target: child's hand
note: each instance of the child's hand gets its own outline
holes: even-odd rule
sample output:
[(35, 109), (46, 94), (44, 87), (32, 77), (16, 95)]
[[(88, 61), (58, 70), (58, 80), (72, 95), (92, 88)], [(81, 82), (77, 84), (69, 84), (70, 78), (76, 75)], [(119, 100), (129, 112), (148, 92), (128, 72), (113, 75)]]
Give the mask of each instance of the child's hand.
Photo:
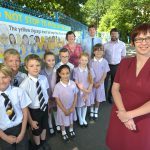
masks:
[(83, 90), (83, 85), (80, 83), (78, 83), (78, 86), (80, 90)]
[(69, 109), (70, 113), (74, 112), (75, 108), (73, 107), (72, 107)]
[(83, 97), (82, 96), (84, 103), (88, 98), (88, 94), (84, 94)]
[(95, 83), (94, 85), (94, 89), (95, 87), (96, 89), (100, 87), (100, 83)]
[(6, 141), (7, 143), (12, 144), (16, 143), (16, 136), (8, 135)]
[(70, 110), (68, 109), (67, 108), (64, 112), (64, 113), (67, 117), (70, 113)]
[(32, 131), (34, 129), (38, 129), (39, 128), (38, 123), (37, 121), (32, 121), (31, 125)]
[(24, 136), (23, 134), (19, 134), (17, 138), (16, 139), (16, 143), (20, 143), (22, 140)]

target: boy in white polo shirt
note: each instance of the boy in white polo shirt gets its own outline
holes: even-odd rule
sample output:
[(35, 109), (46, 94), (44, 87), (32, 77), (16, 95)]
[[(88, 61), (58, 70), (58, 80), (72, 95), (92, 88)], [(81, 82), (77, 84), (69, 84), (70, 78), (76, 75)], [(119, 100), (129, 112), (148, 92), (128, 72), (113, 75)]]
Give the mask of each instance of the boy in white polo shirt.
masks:
[(7, 49), (4, 53), (4, 63), (11, 68), (13, 73), (13, 77), (11, 81), (11, 85), (18, 87), (19, 87), (19, 86), (21, 83), (27, 76), (26, 74), (20, 71), (19, 70), (21, 61), (19, 52), (17, 50), (13, 49)]
[(46, 140), (46, 129), (48, 129), (48, 95), (47, 91), (49, 87), (48, 81), (46, 77), (43, 75), (41, 75), (39, 74), (41, 70), (41, 60), (39, 56), (34, 54), (29, 54), (25, 59), (25, 68), (28, 72), (28, 77), (21, 83), (20, 87), (25, 90), (32, 101), (32, 102), (29, 106), (29, 123), (32, 129), (33, 138), (36, 146), (36, 149), (40, 149), (38, 148), (43, 147), (47, 144), (44, 144)]
[(10, 85), (11, 79), (13, 75), (12, 70), (7, 66), (3, 64), (0, 64), (0, 148), (3, 150), (26, 150), (28, 149), (28, 145), (27, 138), (25, 135), (27, 122), (28, 109), (27, 107), (31, 102), (30, 98), (27, 95), (22, 89)]

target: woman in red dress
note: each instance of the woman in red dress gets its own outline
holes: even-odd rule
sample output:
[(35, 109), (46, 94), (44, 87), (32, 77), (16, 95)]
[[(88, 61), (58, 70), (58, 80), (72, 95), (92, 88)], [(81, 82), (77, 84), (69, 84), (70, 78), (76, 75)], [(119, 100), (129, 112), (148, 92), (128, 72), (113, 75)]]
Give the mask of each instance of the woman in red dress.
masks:
[(70, 56), (69, 61), (71, 63), (75, 65), (73, 66), (77, 67), (79, 64), (79, 58), (82, 52), (82, 50), (81, 45), (76, 43), (75, 40), (75, 35), (73, 31), (68, 31), (66, 34), (66, 40), (68, 41), (67, 45), (64, 46), (64, 48), (67, 48), (69, 52)]
[(110, 122), (107, 135), (106, 142), (108, 146), (111, 150), (150, 150), (150, 24), (146, 23), (137, 27), (133, 30), (131, 35), (131, 39), (136, 50), (136, 57), (126, 58), (122, 60), (118, 68), (115, 78), (112, 89), (112, 94), (114, 99), (115, 105), (113, 106), (110, 118)]

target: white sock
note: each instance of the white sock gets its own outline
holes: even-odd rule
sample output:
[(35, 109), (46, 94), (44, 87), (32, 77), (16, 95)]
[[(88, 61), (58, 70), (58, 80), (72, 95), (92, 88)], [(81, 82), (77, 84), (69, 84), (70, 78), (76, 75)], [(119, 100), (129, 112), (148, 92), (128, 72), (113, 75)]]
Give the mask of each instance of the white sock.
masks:
[(90, 112), (94, 112), (94, 107), (92, 105), (90, 108)]
[(83, 125), (82, 115), (81, 112), (81, 108), (79, 107), (77, 107), (77, 112), (79, 119), (80, 126), (81, 125)]
[(62, 132), (62, 135), (65, 135), (66, 133), (66, 131), (64, 129)]
[(53, 128), (52, 121), (52, 115), (53, 114), (49, 113), (48, 120), (49, 128)]
[(86, 124), (87, 124), (86, 120), (84, 119), (86, 119), (87, 107), (82, 107), (82, 113), (83, 123)]
[(53, 111), (55, 123), (56, 127), (58, 125), (57, 120), (57, 111)]
[(98, 113), (98, 109), (100, 108), (96, 107), (95, 108), (95, 113)]

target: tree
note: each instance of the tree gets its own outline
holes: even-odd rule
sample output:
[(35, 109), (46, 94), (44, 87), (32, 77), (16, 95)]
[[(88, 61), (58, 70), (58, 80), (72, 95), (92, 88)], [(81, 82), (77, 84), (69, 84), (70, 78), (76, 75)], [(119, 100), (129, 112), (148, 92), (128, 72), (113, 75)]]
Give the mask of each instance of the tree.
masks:
[(105, 14), (107, 10), (110, 6), (112, 0), (89, 0), (85, 3), (86, 4), (82, 6), (81, 11), (84, 13), (84, 17), (87, 24), (91, 24), (92, 23), (97, 25), (97, 26), (99, 25), (99, 21), (100, 21), (103, 15), (105, 15)]
[[(35, 14), (40, 13), (38, 14), (42, 13), (52, 17), (54, 17), (55, 13), (55, 12), (59, 12), (64, 13), (64, 14), (73, 18), (79, 21), (82, 21), (82, 23), (84, 19), (83, 18), (82, 12), (80, 11), (81, 5), (82, 5), (88, 0), (71, 0), (73, 1), (67, 0), (63, 1), (57, 0), (50, 0), (52, 1), (46, 0), (9, 0), (9, 2), (13, 2), (13, 4), (17, 4), (23, 7), (24, 8), (28, 8), (35, 12)], [(21, 11), (23, 10), (18, 10), (18, 8), (16, 8), (16, 10)], [(25, 13), (29, 13), (31, 12), (27, 12)]]
[(125, 41), (127, 41), (127, 37), (133, 28), (135, 26), (141, 23), (145, 22), (149, 22), (150, 18), (149, 0), (123, 0), (125, 1), (119, 0), (115, 0), (115, 3), (107, 10), (106, 14), (102, 17), (100, 22), (99, 31), (111, 31), (109, 30), (113, 27), (117, 27), (121, 32), (121, 38)]

